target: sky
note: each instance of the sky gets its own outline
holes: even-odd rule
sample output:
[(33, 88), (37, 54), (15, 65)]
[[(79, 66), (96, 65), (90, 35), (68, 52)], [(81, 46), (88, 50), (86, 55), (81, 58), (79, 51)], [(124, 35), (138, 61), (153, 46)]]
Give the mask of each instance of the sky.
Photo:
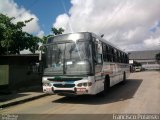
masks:
[(7, 15), (11, 17), (17, 18), (12, 22), (23, 21), (27, 19), (34, 18), (31, 22), (27, 24), (27, 26), (23, 28), (23, 30), (30, 33), (38, 36), (39, 37), (50, 34), (52, 27), (60, 28), (61, 27), (65, 29), (65, 33), (80, 32), (92, 32), (98, 35), (104, 34), (104, 38), (108, 41), (114, 44), (120, 48), (126, 51), (147, 50), (160, 50), (160, 13), (159, 15), (160, 7), (160, 0), (0, 0), (0, 12)]

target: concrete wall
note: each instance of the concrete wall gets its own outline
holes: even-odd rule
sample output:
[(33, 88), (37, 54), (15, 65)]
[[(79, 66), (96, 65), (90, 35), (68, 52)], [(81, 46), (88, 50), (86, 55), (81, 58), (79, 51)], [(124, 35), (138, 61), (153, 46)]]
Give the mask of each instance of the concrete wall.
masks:
[(0, 65), (0, 85), (8, 85), (9, 83), (9, 65)]
[(37, 72), (32, 72), (29, 67), (30, 66), (24, 65), (10, 65), (9, 68), (9, 77), (10, 89), (14, 89), (27, 87), (34, 86), (40, 86), (41, 84), (41, 75)]
[[(36, 86), (41, 86), (41, 80), (42, 76), (43, 75), (39, 74), (37, 63), (39, 62), (38, 57), (38, 55), (13, 55), (11, 56), (0, 56), (0, 65), (3, 66), (8, 66), (9, 70), (8, 77), (8, 82), (7, 87), (4, 87), (4, 85), (0, 85), (0, 89), (3, 88), (3, 89), (8, 87), (10, 90), (14, 90), (27, 87)], [(3, 68), (2, 70), (0, 66), (0, 70), (4, 73)]]

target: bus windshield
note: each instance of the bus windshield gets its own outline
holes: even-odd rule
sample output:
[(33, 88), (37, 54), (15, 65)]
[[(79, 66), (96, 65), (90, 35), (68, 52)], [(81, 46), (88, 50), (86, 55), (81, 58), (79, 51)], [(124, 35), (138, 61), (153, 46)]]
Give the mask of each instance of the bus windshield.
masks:
[(90, 58), (89, 42), (83, 41), (76, 41), (78, 42), (58, 43), (51, 44), (46, 46), (46, 67), (44, 70), (44, 75), (80, 75), (89, 74), (91, 65), (90, 62), (89, 58)]

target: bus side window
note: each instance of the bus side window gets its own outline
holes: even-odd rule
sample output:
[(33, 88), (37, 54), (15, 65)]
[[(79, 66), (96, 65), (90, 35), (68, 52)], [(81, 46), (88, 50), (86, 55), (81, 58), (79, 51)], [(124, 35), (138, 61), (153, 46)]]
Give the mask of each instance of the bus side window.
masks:
[(98, 64), (102, 64), (102, 55), (100, 54), (98, 54), (97, 58), (97, 62)]
[(103, 60), (106, 61), (107, 61), (107, 54), (106, 50), (106, 46), (103, 42), (102, 48), (103, 52)]
[(103, 64), (102, 57), (102, 44), (99, 40), (95, 40), (97, 41), (94, 41), (94, 52), (95, 50), (94, 55), (94, 59), (95, 69), (95, 73), (98, 73), (102, 71), (102, 62)]
[(95, 44), (95, 60), (96, 58), (95, 62), (98, 64), (102, 64), (102, 44), (101, 43), (96, 41)]

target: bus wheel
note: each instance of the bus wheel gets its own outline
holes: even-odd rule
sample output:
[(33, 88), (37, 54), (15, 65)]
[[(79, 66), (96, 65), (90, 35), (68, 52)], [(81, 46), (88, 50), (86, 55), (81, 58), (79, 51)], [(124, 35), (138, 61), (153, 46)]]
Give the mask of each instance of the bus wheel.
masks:
[(105, 97), (109, 89), (110, 84), (109, 83), (109, 77), (107, 77), (104, 82), (104, 90), (97, 95), (100, 96)]
[(122, 83), (125, 84), (126, 82), (126, 73), (124, 71), (123, 75), (123, 79)]

